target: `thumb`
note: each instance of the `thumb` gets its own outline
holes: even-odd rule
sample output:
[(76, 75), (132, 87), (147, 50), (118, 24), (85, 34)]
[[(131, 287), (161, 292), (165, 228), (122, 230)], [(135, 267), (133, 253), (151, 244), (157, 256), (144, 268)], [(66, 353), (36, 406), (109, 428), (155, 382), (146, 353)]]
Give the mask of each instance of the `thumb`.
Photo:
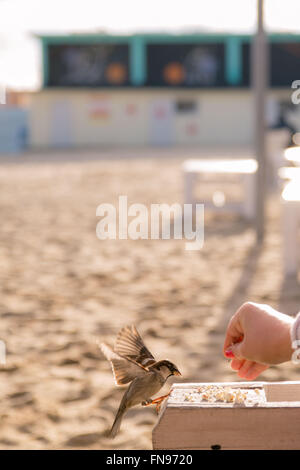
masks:
[(226, 354), (229, 349), (231, 356), (232, 357), (239, 359), (244, 359), (244, 353), (243, 355), (244, 345), (244, 341), (240, 341), (242, 342), (234, 343), (227, 349)]
[(229, 359), (235, 359), (233, 358), (239, 359), (243, 359), (244, 357), (243, 351), (244, 349), (244, 342), (243, 340), (236, 343), (232, 343), (225, 351), (225, 356)]

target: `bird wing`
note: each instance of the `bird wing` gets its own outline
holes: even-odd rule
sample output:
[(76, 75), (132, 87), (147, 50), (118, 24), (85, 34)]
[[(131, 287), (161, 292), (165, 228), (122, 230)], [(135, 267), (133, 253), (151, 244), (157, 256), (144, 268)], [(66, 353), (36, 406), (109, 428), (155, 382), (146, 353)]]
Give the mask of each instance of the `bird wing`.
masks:
[(107, 359), (111, 364), (114, 378), (116, 385), (124, 385), (130, 382), (138, 376), (144, 375), (147, 371), (143, 366), (134, 362), (133, 360), (122, 357), (114, 351), (110, 346), (105, 343), (101, 343), (99, 346), (102, 352)]
[(134, 325), (130, 326), (127, 326), (121, 329), (117, 336), (114, 348), (115, 352), (123, 357), (133, 360), (136, 363), (146, 368), (148, 368), (151, 364), (155, 363), (155, 359), (151, 353), (147, 348), (144, 343), (135, 326)]

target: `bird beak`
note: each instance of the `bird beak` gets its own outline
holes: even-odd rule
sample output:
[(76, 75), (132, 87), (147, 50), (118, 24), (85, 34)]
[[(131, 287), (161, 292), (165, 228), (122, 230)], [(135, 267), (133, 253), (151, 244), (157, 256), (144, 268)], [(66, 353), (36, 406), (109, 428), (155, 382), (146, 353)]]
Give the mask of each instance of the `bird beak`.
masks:
[(180, 370), (175, 369), (177, 370), (174, 370), (173, 375), (177, 376), (181, 376), (182, 374), (178, 371)]

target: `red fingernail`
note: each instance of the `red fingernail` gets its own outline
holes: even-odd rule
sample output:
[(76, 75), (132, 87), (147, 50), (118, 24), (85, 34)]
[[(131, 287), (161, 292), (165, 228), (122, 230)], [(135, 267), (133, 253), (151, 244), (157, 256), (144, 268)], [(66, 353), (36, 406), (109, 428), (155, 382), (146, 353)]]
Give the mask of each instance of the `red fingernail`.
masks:
[(228, 358), (233, 358), (235, 357), (234, 354), (231, 349), (227, 349), (225, 352), (225, 356)]

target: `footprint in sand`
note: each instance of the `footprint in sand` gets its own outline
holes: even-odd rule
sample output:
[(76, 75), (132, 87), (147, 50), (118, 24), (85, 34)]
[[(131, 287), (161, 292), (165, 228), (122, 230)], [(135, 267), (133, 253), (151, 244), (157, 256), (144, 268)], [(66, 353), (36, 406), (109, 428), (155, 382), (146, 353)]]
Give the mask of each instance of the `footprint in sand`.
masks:
[(92, 433), (80, 434), (76, 435), (72, 437), (65, 442), (65, 445), (71, 447), (81, 447), (91, 445), (97, 443), (102, 436), (103, 438), (103, 433), (102, 433), (90, 432)]
[(9, 398), (12, 402), (12, 406), (15, 407), (21, 407), (29, 405), (31, 405), (34, 403), (34, 399), (32, 394), (31, 393), (26, 391), (21, 391), (23, 392), (17, 392), (9, 395)]

